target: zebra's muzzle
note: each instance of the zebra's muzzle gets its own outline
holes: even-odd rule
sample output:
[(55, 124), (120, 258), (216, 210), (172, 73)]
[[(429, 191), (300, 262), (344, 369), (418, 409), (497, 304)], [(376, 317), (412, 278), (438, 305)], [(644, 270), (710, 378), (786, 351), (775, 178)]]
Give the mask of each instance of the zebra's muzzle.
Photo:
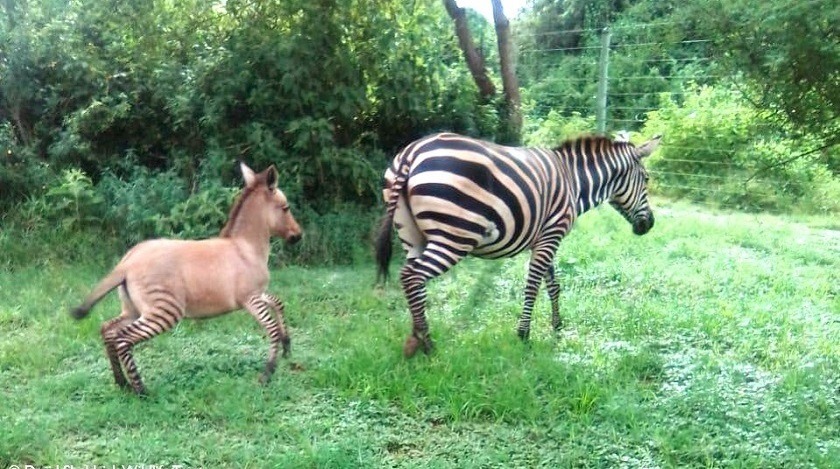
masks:
[(633, 233), (637, 235), (643, 235), (647, 233), (653, 227), (654, 223), (654, 218), (652, 214), (648, 217), (641, 217), (634, 220), (633, 225)]

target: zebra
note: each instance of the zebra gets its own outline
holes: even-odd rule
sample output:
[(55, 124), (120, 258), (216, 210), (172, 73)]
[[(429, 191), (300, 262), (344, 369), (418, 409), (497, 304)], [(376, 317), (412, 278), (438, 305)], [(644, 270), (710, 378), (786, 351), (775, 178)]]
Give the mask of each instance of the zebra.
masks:
[(270, 341), (268, 361), (259, 381), (267, 385), (275, 370), (278, 350), (282, 344), (284, 358), (289, 353), (290, 342), (284, 319), (284, 307), (281, 300), (265, 291), (269, 281), (268, 262), (271, 236), (279, 236), (292, 245), (302, 238), (302, 231), (292, 214), (286, 196), (277, 186), (278, 173), (274, 165), (258, 174), (240, 162), (245, 185), (230, 211), (229, 218), (218, 237), (201, 240), (158, 239), (145, 241), (131, 248), (109, 274), (105, 276), (80, 305), (70, 311), (75, 320), (85, 318), (93, 306), (112, 290), (117, 288), (122, 305), (120, 315), (103, 323), (100, 330), (116, 384), (122, 388), (130, 388), (138, 395), (146, 395), (146, 390), (136, 366), (132, 352), (135, 345), (171, 329), (183, 318), (209, 318), (239, 309), (246, 309), (265, 329)]
[(557, 331), (563, 326), (558, 307), (559, 286), (555, 277), (554, 258), (561, 239), (567, 234), (576, 218), (604, 201), (608, 201), (631, 225), (635, 234), (644, 235), (654, 226), (654, 220), (647, 194), (648, 174), (640, 161), (655, 150), (662, 136), (657, 136), (640, 146), (599, 136), (588, 136), (566, 141), (554, 149), (509, 147), (452, 133), (437, 133), (414, 141), (400, 151), (385, 172), (383, 194), (387, 207), (376, 237), (375, 248), (379, 279), (387, 279), (392, 248), (391, 239), (393, 225), (406, 253), (406, 261), (400, 272), (400, 281), (413, 320), (413, 328), (404, 345), (404, 355), (411, 358), (420, 346), (427, 355), (433, 349), (425, 314), (427, 281), (443, 274), (467, 255), (490, 259), (512, 257), (530, 248), (531, 254), (524, 293), (524, 304), (517, 329), (520, 339), (527, 340), (530, 333), (531, 314), (540, 285), (545, 280), (552, 311), (552, 326)]

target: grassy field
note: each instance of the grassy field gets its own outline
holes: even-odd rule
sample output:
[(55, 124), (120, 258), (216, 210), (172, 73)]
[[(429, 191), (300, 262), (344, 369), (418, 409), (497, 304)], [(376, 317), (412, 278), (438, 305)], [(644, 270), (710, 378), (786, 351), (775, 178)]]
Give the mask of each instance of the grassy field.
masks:
[(529, 345), (520, 344), (514, 331), (521, 304), (527, 255), (505, 261), (468, 260), (429, 286), (429, 320), (437, 348), (433, 355), (404, 360), (400, 350), (411, 325), (398, 284), (373, 289), (374, 264), (335, 268), (289, 268), (275, 271), (271, 290), (286, 301), (294, 349), (267, 388), (258, 384), (268, 345), (258, 325), (244, 312), (204, 322), (183, 322), (171, 333), (139, 346), (135, 355), (151, 396), (144, 401), (119, 390), (114, 384), (99, 337), (99, 324), (119, 310), (113, 293), (85, 321), (75, 322), (66, 313), (111, 266), (40, 263), (0, 275), (0, 469), (15, 464), (152, 464), (197, 467), (840, 467), (840, 233), (830, 220), (794, 220), (770, 216), (710, 213), (688, 206), (659, 204), (655, 229), (647, 236), (635, 237), (626, 223), (609, 208), (585, 216), (563, 243), (557, 261), (562, 286), (561, 305), (567, 325), (559, 337), (550, 332), (549, 303), (541, 291)]

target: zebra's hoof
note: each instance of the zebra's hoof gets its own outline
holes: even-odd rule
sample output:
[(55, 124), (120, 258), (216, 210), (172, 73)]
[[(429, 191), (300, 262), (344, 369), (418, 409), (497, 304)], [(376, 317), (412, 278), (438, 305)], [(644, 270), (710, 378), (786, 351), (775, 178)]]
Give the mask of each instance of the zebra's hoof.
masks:
[(530, 331), (528, 330), (523, 330), (521, 329), (517, 331), (517, 333), (519, 337), (523, 342), (527, 342), (529, 339)]

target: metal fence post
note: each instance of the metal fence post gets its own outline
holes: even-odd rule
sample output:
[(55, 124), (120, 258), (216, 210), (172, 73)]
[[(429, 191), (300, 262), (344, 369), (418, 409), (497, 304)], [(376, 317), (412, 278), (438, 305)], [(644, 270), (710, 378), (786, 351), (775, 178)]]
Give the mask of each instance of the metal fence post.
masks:
[(608, 79), (609, 47), (610, 49), (610, 33), (609, 28), (605, 27), (602, 31), (601, 38), (601, 46), (599, 64), (599, 74), (596, 101), (596, 124), (598, 133), (604, 134), (606, 130), (607, 91)]

